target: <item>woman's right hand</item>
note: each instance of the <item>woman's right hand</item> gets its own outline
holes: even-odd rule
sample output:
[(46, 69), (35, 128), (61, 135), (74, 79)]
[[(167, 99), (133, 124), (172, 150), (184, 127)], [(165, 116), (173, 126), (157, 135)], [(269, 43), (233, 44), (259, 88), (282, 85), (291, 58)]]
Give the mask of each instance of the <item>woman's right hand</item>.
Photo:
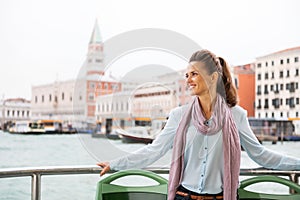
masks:
[(110, 167), (110, 166), (109, 162), (101, 162), (96, 164), (101, 167), (102, 167), (102, 169), (100, 173), (100, 176), (104, 176), (103, 175), (111, 170)]

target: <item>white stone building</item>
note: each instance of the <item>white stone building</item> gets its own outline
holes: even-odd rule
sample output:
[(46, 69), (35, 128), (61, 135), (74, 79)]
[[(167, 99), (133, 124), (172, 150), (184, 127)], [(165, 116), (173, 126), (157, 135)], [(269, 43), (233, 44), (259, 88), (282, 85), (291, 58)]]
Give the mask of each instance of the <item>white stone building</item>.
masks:
[(16, 98), (12, 99), (5, 99), (0, 101), (0, 116), (1, 122), (0, 120), (1, 125), (1, 129), (6, 129), (5, 124), (8, 124), (15, 121), (28, 120), (30, 119), (31, 115), (30, 107), (31, 107), (30, 101), (27, 100), (22, 98)]
[(299, 118), (300, 106), (299, 97), (300, 99), (300, 92), (299, 88), (300, 76), (299, 72), (300, 68), (300, 64), (299, 60), (300, 54), (300, 47), (292, 48), (280, 51), (267, 55), (263, 56), (257, 58), (255, 63), (256, 69), (256, 84), (255, 117), (262, 118), (280, 118), (284, 119), (295, 118)]

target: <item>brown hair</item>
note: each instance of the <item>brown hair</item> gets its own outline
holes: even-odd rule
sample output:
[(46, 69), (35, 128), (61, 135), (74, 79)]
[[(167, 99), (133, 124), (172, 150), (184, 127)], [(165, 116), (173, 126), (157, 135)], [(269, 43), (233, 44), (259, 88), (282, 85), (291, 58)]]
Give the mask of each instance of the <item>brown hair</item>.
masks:
[(190, 62), (197, 61), (195, 62), (200, 62), (204, 63), (206, 69), (208, 73), (208, 74), (212, 74), (214, 72), (218, 72), (219, 76), (219, 79), (217, 85), (217, 91), (220, 95), (224, 97), (229, 107), (232, 107), (236, 105), (238, 101), (236, 88), (235, 87), (232, 81), (232, 79), (228, 64), (227, 63), (222, 57), (217, 57), (211, 52), (207, 50), (202, 50), (195, 52), (191, 57), (189, 61)]

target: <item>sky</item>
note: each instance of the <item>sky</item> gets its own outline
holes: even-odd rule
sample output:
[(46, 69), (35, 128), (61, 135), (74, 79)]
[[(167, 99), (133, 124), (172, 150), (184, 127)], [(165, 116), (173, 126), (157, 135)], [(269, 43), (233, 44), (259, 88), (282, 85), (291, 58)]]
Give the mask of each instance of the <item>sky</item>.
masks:
[(115, 36), (134, 29), (149, 28), (167, 29), (182, 34), (196, 42), (202, 47), (208, 49), (227, 60), (233, 66), (253, 62), (257, 57), (288, 48), (300, 46), (300, 28), (299, 24), (300, 14), (299, 10), (300, 1), (294, 0), (191, 0), (184, 1), (176, 0), (123, 0), (46, 0), (0, 0), (0, 99), (21, 97), (31, 100), (31, 86), (52, 83), (56, 80), (66, 80), (75, 79), (86, 57), (88, 44), (96, 20), (97, 18), (101, 34), (104, 42)]

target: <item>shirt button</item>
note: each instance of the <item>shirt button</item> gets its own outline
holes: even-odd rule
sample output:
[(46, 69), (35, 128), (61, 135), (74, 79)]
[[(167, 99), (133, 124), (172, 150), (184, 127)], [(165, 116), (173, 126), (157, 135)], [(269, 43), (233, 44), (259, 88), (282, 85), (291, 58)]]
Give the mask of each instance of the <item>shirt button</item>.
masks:
[(203, 148), (206, 150), (207, 150), (207, 147)]
[(203, 161), (204, 165), (206, 162), (207, 161)]
[(203, 175), (202, 173), (201, 177), (205, 176)]

